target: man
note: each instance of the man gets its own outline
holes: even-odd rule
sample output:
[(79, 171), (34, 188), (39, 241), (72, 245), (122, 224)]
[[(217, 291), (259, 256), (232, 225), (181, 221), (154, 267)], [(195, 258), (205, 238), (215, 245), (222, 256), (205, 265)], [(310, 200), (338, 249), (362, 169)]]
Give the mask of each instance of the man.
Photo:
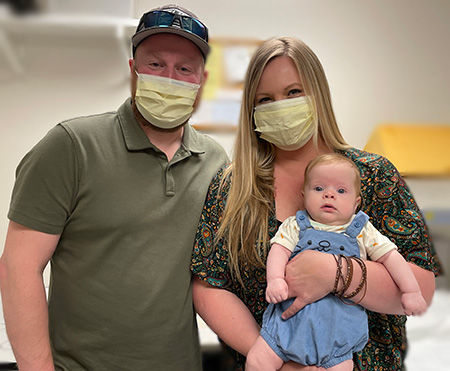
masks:
[[(28, 153), (19, 165), (9, 213), (10, 224), (0, 265), (2, 297), (8, 334), (20, 371), (75, 370), (201, 370), (201, 362), (195, 316), (191, 298), (192, 287), (189, 266), (196, 229), (208, 186), (217, 169), (227, 161), (226, 153), (217, 143), (198, 133), (186, 123), (197, 105), (206, 76), (204, 62), (209, 51), (207, 27), (192, 13), (175, 4), (151, 10), (142, 16), (133, 39), (133, 57), (130, 61), (132, 96), (115, 112), (75, 119), (58, 124)], [(52, 262), (48, 306), (46, 301), (42, 273), (48, 261)]]

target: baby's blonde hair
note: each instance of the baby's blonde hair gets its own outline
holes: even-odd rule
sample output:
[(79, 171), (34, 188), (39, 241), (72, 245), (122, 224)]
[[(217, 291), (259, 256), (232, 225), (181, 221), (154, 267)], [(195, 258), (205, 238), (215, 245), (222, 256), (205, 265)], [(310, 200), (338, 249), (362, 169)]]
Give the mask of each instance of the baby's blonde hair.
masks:
[(327, 153), (319, 156), (310, 161), (305, 170), (304, 179), (303, 190), (305, 190), (310, 181), (310, 174), (311, 170), (320, 165), (327, 164), (347, 164), (353, 171), (355, 175), (355, 189), (357, 193), (357, 197), (361, 197), (362, 201), (361, 186), (361, 181), (360, 174), (359, 170), (355, 164), (352, 160), (340, 154), (336, 153)]

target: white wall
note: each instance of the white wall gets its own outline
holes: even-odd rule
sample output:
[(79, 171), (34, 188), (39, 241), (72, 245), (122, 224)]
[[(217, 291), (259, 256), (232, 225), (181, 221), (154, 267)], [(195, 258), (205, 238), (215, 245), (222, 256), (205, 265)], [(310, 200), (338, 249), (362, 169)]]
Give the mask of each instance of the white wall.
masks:
[[(345, 0), (273, 0), (216, 2), (208, 0), (178, 0), (180, 4), (195, 11), (210, 28), (212, 37), (223, 36), (265, 38), (278, 35), (290, 35), (300, 38), (311, 46), (321, 60), (329, 79), (335, 109), (340, 126), (348, 142), (362, 148), (375, 124), (386, 121), (450, 123), (450, 76), (448, 72), (450, 29), (450, 2), (443, 0), (379, 0), (375, 1)], [(12, 41), (25, 73), (20, 75), (14, 74), (4, 55), (0, 54), (0, 246), (3, 246), (7, 223), (6, 215), (14, 179), (15, 167), (25, 153), (52, 127), (61, 120), (76, 116), (116, 109), (128, 95), (127, 63), (115, 38), (102, 36), (83, 37), (30, 34), (12, 37)], [(134, 16), (162, 3), (153, 1), (134, 0)]]
[[(322, 62), (330, 82), (336, 114), (344, 135), (348, 142), (360, 148), (364, 145), (374, 125), (384, 121), (427, 122), (450, 123), (450, 76), (448, 72), (450, 29), (450, 3), (446, 0), (383, 0), (371, 1), (349, 0), (298, 0), (226, 1), (216, 2), (201, 0), (185, 0), (179, 2), (196, 11), (211, 29), (211, 36), (227, 35), (241, 37), (267, 38), (273, 36), (288, 35), (298, 37), (311, 46)], [(140, 0), (136, 4), (136, 12), (140, 13), (151, 7), (156, 2)]]

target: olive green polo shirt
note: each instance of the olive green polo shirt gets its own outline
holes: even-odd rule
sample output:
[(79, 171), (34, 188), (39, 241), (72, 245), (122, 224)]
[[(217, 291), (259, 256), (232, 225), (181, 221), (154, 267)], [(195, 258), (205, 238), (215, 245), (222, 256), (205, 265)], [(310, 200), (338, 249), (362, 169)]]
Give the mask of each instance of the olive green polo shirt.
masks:
[(182, 144), (171, 161), (151, 143), (134, 118), (131, 107), (131, 100), (127, 100), (118, 111), (65, 121), (55, 127), (24, 157), (17, 170), (17, 177), (8, 217), (15, 222), (45, 233), (62, 235), (51, 261), (51, 280), (49, 292), (50, 336), (57, 370), (166, 370), (201, 370), (201, 365), (195, 316), (191, 299), (192, 287), (189, 266), (197, 225), (211, 178), (227, 160), (226, 152), (213, 140), (197, 132), (189, 124), (185, 127)]

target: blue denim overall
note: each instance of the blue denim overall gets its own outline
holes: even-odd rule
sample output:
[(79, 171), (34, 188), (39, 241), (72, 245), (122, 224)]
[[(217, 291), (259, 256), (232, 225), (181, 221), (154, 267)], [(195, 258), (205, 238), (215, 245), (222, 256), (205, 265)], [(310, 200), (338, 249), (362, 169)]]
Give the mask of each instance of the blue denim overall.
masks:
[[(292, 303), (294, 299), (289, 299), (281, 303), (269, 305), (264, 314), (261, 335), (278, 356), (285, 361), (291, 360), (304, 365), (315, 365), (321, 367), (328, 368), (352, 358), (354, 353), (363, 349), (368, 339), (368, 321), (364, 308), (358, 305), (348, 305), (343, 303), (335, 295), (329, 294), (323, 298), (306, 306), (295, 315), (287, 320), (282, 320), (281, 315)], [(335, 254), (340, 254), (360, 257), (359, 249), (356, 238), (369, 218), (361, 210), (356, 216), (345, 232), (339, 233), (317, 230), (312, 227), (305, 211), (297, 211), (296, 219), (300, 229), (299, 240), (290, 259), (300, 252), (309, 249)]]

